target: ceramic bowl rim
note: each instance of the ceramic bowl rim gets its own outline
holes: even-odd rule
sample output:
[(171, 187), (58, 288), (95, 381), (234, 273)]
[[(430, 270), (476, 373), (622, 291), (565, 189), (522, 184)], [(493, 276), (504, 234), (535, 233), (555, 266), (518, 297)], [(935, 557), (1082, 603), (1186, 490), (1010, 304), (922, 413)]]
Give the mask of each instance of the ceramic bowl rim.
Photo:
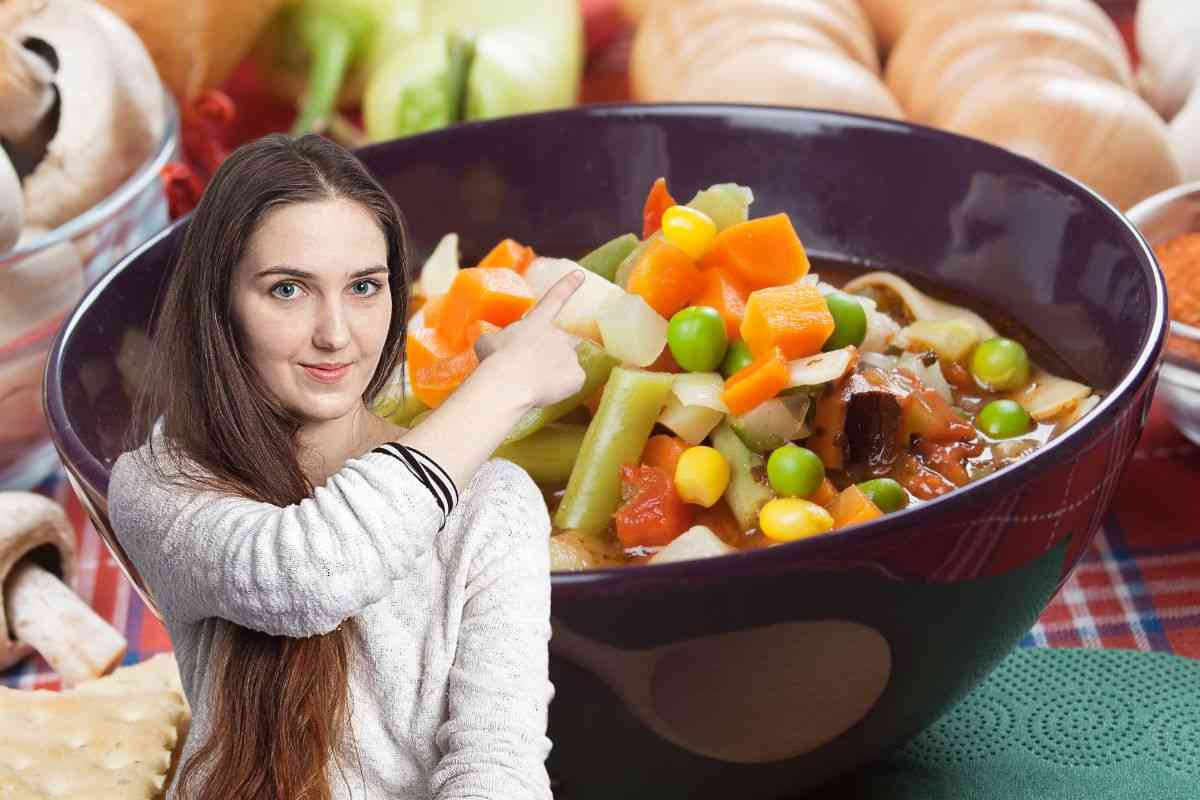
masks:
[[(826, 120), (837, 127), (867, 127), (944, 142), (947, 146), (973, 148), (1026, 164), (1057, 188), (1088, 200), (1127, 234), (1148, 283), (1151, 307), (1148, 329), (1131, 368), (1092, 410), (1066, 432), (1037, 450), (1034, 454), (956, 491), (832, 536), (816, 537), (758, 550), (737, 552), (723, 557), (649, 565), (608, 567), (581, 572), (552, 572), (551, 577), (555, 594), (579, 595), (666, 581), (723, 577), (753, 572), (810, 557), (838, 560), (843, 543), (863, 543), (887, 537), (912, 525), (913, 515), (959, 511), (991, 494), (1015, 489), (1078, 452), (1132, 402), (1135, 392), (1160, 365), (1167, 329), (1165, 284), (1147, 241), (1129, 219), (1091, 188), (1055, 169), (1015, 153), (981, 141), (916, 124), (850, 113), (804, 108), (728, 103), (674, 103), (652, 104), (606, 103), (465, 123), (403, 139), (373, 144), (354, 152), (369, 162), (371, 154), (391, 146), (415, 147), (430, 139), (475, 136), (477, 131), (503, 132), (538, 120), (550, 122), (575, 118), (612, 119), (720, 119), (734, 114), (766, 119)], [(61, 372), (66, 342), (78, 323), (114, 279), (141, 256), (189, 222), (190, 214), (171, 224), (122, 259), (88, 290), (61, 328), (49, 353), (43, 397), (54, 443), (93, 488), (105, 487), (108, 471), (82, 443), (67, 417), (58, 376)]]

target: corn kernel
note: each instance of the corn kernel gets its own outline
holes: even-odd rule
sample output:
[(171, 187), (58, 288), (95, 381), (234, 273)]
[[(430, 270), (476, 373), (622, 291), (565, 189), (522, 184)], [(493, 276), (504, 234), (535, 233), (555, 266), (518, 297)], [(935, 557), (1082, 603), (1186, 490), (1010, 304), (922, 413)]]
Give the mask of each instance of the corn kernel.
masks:
[(834, 521), (831, 515), (825, 508), (810, 501), (797, 498), (779, 498), (769, 501), (759, 512), (759, 526), (764, 535), (773, 540), (781, 542), (793, 541), (826, 533), (833, 528)]
[(667, 241), (682, 250), (694, 260), (698, 260), (709, 251), (717, 234), (716, 226), (712, 219), (702, 211), (685, 206), (674, 205), (664, 211), (661, 221), (662, 232)]
[(731, 469), (724, 457), (714, 448), (706, 446), (694, 446), (687, 449), (681, 454), (676, 466), (674, 481), (678, 493), (685, 502), (711, 507), (722, 497), (730, 481)]

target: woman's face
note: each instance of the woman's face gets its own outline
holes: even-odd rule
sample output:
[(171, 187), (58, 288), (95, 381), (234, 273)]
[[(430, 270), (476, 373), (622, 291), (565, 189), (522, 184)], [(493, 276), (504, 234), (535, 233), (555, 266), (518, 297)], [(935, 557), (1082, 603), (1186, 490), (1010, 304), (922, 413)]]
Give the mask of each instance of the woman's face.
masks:
[(233, 315), (249, 362), (277, 400), (306, 425), (338, 419), (361, 408), (363, 394), (376, 369), (389, 329), (392, 307), (388, 283), (386, 240), (370, 210), (352, 201), (339, 199), (288, 205), (268, 213), (249, 242), (245, 256), (236, 267), (233, 279)]

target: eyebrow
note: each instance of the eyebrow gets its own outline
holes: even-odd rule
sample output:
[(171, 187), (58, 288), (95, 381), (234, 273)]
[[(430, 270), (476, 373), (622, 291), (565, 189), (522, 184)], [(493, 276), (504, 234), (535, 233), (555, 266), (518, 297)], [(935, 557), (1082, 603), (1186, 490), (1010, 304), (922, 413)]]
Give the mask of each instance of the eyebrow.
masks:
[[(292, 277), (300, 279), (312, 279), (316, 277), (313, 273), (283, 265), (275, 265), (257, 273), (256, 277), (279, 276)], [(351, 280), (389, 271), (385, 266), (377, 264), (363, 268), (350, 275)]]

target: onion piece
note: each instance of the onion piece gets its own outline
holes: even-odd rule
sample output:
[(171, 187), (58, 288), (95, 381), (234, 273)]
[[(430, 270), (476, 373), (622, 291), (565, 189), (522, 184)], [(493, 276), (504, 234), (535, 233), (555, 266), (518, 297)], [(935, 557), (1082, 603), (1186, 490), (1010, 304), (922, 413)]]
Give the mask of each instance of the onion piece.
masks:
[(596, 319), (604, 349), (623, 362), (644, 368), (653, 363), (661, 354), (667, 343), (668, 321), (659, 314), (639, 295), (622, 292), (603, 301), (596, 314)]
[(673, 383), (672, 391), (683, 406), (698, 406), (715, 410), (725, 414), (731, 413), (722, 398), (724, 387), (724, 379), (718, 373), (684, 373), (676, 376)]
[(702, 525), (695, 525), (671, 541), (668, 545), (657, 552), (650, 560), (649, 564), (657, 564), (719, 556), (736, 552), (735, 548), (724, 542), (709, 527)]
[(1011, 393), (1009, 397), (1021, 404), (1034, 420), (1041, 422), (1049, 421), (1061, 414), (1068, 412), (1093, 393), (1088, 386), (1053, 375), (1035, 367), (1030, 383), (1026, 388), (1018, 392)]
[(428, 298), (442, 295), (448, 292), (460, 268), (459, 251), (459, 239), (457, 233), (449, 233), (442, 237), (423, 266), (413, 292)]
[(857, 360), (857, 348), (850, 346), (841, 349), (789, 361), (789, 381), (788, 388), (800, 386), (815, 386), (831, 382), (840, 378), (849, 371)]
[(727, 415), (719, 411), (701, 406), (684, 406), (674, 394), (669, 394), (664, 408), (656, 421), (669, 429), (691, 445), (700, 444)]

